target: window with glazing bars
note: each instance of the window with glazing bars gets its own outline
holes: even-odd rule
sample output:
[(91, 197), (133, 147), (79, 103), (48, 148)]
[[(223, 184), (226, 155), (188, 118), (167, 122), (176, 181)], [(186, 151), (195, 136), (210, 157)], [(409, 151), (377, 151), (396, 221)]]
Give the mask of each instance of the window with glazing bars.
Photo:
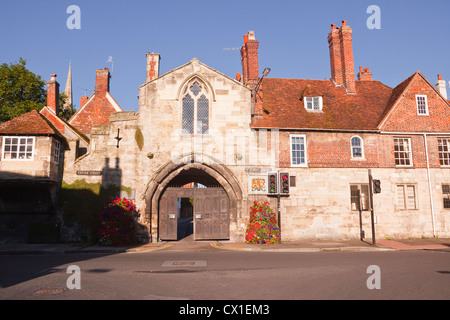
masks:
[(306, 136), (304, 135), (291, 135), (290, 137), (291, 165), (294, 166), (306, 166), (307, 161), (306, 160)]
[(450, 138), (438, 138), (438, 148), (440, 164), (442, 166), (450, 166)]
[(362, 158), (363, 156), (363, 149), (362, 140), (360, 137), (356, 136), (351, 138), (352, 157), (355, 158)]
[(417, 209), (416, 196), (416, 186), (414, 185), (399, 184), (398, 186), (397, 184), (397, 209), (400, 210)]
[(450, 184), (444, 184), (443, 186), (442, 184), (443, 202), (443, 207), (446, 209), (450, 209)]
[(194, 132), (198, 134), (209, 134), (209, 101), (207, 97), (208, 95), (204, 85), (199, 83), (197, 80), (192, 85), (188, 85), (184, 93), (184, 97), (182, 101), (182, 134), (194, 134)]
[(315, 97), (305, 97), (304, 103), (306, 110), (311, 111), (321, 111), (322, 109), (322, 98), (321, 96), (317, 96)]
[(412, 164), (412, 159), (411, 150), (410, 139), (408, 138), (394, 138), (394, 148), (395, 164), (398, 166), (411, 166)]
[(418, 115), (428, 115), (428, 109), (427, 100), (427, 96), (425, 95), (416, 95), (417, 111)]
[(3, 137), (3, 145), (2, 160), (33, 160), (34, 143), (35, 139), (34, 137)]

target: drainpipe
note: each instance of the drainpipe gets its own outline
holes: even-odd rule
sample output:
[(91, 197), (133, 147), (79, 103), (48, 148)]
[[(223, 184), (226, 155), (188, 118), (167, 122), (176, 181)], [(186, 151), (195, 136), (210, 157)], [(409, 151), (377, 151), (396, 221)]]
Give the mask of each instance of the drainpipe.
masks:
[(436, 237), (435, 223), (434, 210), (433, 202), (432, 191), (431, 181), (430, 174), (429, 161), (427, 143), (427, 137), (426, 133), (423, 134), (424, 138), (425, 150), (426, 155), (427, 171), (428, 182), (429, 190), (430, 202), (431, 210), (432, 222), (433, 232), (433, 236)]

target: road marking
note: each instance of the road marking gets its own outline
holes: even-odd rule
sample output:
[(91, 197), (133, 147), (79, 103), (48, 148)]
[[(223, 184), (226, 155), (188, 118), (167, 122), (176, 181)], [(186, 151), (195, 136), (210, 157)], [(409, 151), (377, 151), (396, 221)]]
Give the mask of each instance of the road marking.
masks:
[(171, 260), (169, 261), (164, 261), (161, 267), (205, 267), (207, 266), (207, 262), (204, 260)]

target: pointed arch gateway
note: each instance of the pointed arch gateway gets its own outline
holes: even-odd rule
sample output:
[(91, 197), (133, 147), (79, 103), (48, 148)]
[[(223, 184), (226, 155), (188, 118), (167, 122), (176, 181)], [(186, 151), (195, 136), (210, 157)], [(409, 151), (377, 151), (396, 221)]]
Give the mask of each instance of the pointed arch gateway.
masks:
[[(145, 219), (150, 225), (152, 243), (161, 240), (175, 240), (179, 239), (178, 228), (178, 203), (180, 198), (192, 198), (194, 203), (193, 222), (194, 240), (231, 239), (237, 236), (234, 232), (240, 215), (242, 203), (242, 190), (237, 180), (230, 170), (212, 158), (199, 155), (191, 154), (175, 161), (168, 162), (156, 172), (149, 182), (145, 196), (146, 206)], [(197, 183), (205, 187), (195, 188), (182, 188), (187, 184), (192, 182)]]

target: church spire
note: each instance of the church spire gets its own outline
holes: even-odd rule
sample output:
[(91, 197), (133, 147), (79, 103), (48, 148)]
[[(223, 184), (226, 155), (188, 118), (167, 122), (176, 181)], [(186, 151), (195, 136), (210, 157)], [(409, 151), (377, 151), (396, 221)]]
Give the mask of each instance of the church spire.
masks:
[(65, 91), (64, 92), (66, 97), (66, 101), (63, 107), (63, 109), (66, 109), (70, 107), (71, 104), (72, 106), (72, 82), (71, 67), (71, 63), (70, 61), (68, 75), (66, 83)]

